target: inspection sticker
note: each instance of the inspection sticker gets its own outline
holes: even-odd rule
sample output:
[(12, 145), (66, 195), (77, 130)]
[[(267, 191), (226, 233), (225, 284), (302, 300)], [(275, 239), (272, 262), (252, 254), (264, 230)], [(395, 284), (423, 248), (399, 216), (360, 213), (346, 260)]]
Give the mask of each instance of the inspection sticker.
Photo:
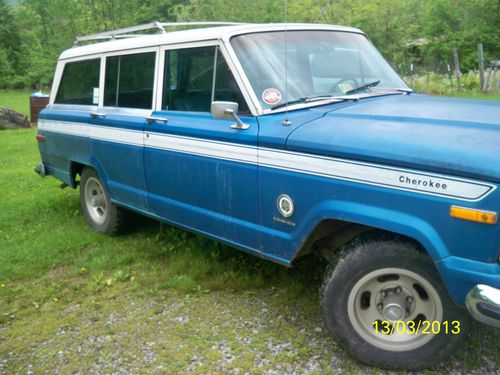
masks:
[(269, 88), (264, 90), (262, 94), (262, 98), (265, 103), (269, 105), (274, 105), (280, 102), (282, 97), (280, 91), (274, 88)]

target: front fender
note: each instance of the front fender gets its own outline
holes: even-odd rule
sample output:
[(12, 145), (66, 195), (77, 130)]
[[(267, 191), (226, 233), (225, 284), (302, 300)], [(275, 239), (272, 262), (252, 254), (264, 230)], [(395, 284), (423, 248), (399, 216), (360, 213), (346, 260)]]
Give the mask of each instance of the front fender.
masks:
[(450, 255), (449, 252), (438, 232), (432, 225), (421, 218), (402, 212), (380, 207), (354, 202), (334, 200), (330, 200), (322, 203), (311, 209), (302, 222), (306, 224), (296, 229), (302, 239), (299, 243), (305, 241), (314, 230), (318, 224), (325, 220), (336, 220), (363, 225), (403, 235), (412, 238), (421, 244), (435, 262)]

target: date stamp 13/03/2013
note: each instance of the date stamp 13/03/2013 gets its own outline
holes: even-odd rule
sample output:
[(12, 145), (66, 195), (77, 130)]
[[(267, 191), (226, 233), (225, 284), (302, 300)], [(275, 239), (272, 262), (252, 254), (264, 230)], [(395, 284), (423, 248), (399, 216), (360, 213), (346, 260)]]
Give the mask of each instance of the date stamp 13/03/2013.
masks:
[(384, 320), (385, 321), (379, 320), (371, 322), (376, 334), (381, 334), (390, 335), (394, 334), (405, 335), (436, 335), (442, 333), (456, 335), (461, 333), (461, 326), (460, 321), (456, 320), (450, 321), (431, 321), (427, 320), (413, 321), (406, 321), (400, 320), (392, 322)]

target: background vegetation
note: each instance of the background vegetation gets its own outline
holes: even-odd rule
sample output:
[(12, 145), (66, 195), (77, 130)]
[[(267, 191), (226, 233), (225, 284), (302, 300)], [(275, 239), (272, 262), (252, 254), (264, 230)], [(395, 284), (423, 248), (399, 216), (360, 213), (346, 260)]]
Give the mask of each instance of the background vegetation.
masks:
[[(75, 36), (153, 21), (176, 21), (217, 20), (251, 22), (284, 22), (284, 0), (254, 0), (250, 8), (246, 0), (26, 0), (0, 0), (0, 88), (32, 88), (39, 84), (46, 86), (50, 85), (56, 58), (63, 50), (71, 47)], [(288, 0), (288, 21), (293, 22), (318, 22), (356, 26), (364, 30), (378, 48), (400, 73), (408, 75), (412, 66), (446, 74), (447, 65), (451, 65), (451, 49), (458, 48), (463, 71), (477, 68), (477, 43), (483, 43), (486, 61), (500, 57), (500, 0)]]

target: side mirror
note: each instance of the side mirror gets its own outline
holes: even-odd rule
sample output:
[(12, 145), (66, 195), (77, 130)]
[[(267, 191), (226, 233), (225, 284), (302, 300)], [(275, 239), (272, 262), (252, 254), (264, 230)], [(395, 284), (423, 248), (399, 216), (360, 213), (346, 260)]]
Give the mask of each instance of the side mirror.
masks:
[(211, 113), (215, 118), (224, 119), (232, 119), (236, 121), (236, 124), (231, 125), (232, 130), (233, 129), (245, 130), (251, 127), (247, 124), (243, 123), (237, 115), (239, 105), (235, 102), (216, 101), (211, 103)]
[(228, 119), (233, 117), (230, 114), (230, 112), (234, 113), (234, 115), (237, 115), (238, 110), (239, 106), (238, 103), (234, 102), (218, 101), (216, 101), (211, 103), (211, 113), (215, 118), (224, 119)]

